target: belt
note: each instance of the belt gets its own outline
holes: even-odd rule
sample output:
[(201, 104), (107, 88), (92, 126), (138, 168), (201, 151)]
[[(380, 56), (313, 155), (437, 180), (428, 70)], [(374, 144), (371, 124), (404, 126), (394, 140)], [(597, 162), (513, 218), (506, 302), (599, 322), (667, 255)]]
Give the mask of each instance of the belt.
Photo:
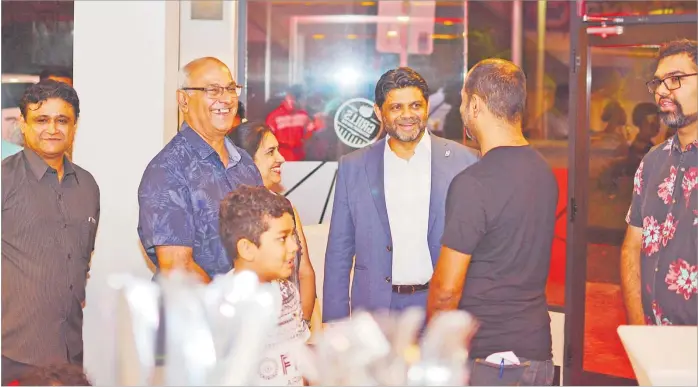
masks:
[(394, 293), (403, 294), (412, 294), (416, 292), (428, 290), (429, 288), (429, 283), (427, 282), (426, 284), (416, 285), (392, 285), (392, 290)]

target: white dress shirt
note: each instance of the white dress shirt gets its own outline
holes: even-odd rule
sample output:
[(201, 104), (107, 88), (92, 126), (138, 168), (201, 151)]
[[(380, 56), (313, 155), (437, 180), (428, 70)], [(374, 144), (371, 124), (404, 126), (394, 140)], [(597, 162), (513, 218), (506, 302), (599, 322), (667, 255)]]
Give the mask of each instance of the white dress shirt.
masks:
[(420, 285), (429, 282), (433, 273), (433, 269), (428, 242), (428, 234), (429, 212), (431, 189), (431, 140), (429, 134), (426, 130), (420, 141), (416, 147), (414, 155), (408, 160), (401, 159), (392, 151), (386, 138), (384, 157), (384, 184), (386, 204), (392, 239), (392, 284), (397, 285)]

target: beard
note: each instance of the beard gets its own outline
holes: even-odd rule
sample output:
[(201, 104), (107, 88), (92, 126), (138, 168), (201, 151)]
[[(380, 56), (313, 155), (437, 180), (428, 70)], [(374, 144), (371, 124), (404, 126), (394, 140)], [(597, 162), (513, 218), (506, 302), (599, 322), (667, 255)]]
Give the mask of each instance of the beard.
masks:
[[(426, 120), (418, 118), (410, 120), (395, 120), (391, 123), (384, 123), (385, 130), (390, 137), (395, 138), (402, 142), (411, 142), (417, 140), (423, 134), (426, 129)], [(406, 125), (417, 125), (418, 130), (411, 133), (406, 133), (398, 129), (399, 124)]]
[(475, 135), (473, 130), (474, 126), (473, 121), (469, 116), (467, 112), (468, 112), (467, 108), (466, 111), (461, 113), (461, 117), (463, 122), (463, 126), (465, 134), (468, 139), (473, 141), (478, 142), (476, 135)]
[(679, 102), (674, 99), (666, 98), (661, 99), (670, 99), (675, 106), (675, 110), (670, 112), (666, 112), (659, 110), (659, 116), (662, 121), (668, 128), (675, 129), (680, 129), (689, 125), (697, 121), (698, 119), (698, 113), (689, 114), (689, 115), (684, 114), (682, 106)]

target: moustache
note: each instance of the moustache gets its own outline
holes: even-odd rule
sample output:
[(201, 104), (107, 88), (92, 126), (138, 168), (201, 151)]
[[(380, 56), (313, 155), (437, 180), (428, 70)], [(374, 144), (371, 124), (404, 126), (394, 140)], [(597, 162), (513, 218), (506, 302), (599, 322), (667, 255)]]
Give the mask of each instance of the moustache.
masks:
[(395, 123), (399, 125), (411, 125), (418, 124), (422, 121), (419, 119), (411, 119), (407, 120), (396, 120)]

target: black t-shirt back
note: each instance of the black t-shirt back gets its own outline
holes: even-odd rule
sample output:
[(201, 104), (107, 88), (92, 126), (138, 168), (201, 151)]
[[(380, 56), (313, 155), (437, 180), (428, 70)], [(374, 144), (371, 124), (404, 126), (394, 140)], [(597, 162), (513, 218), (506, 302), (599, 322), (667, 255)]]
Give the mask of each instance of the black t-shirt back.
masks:
[(552, 170), (540, 154), (529, 146), (498, 147), (487, 152), (481, 160), (456, 176), (450, 186), (446, 203), (446, 221), (442, 244), (449, 248), (472, 256), (466, 277), (459, 308), (472, 313), (481, 323), (472, 343), (470, 357), (483, 358), (497, 352), (512, 351), (519, 357), (535, 360), (548, 360), (552, 358), (550, 324), (545, 290), (549, 268), (558, 196), (558, 186)]

